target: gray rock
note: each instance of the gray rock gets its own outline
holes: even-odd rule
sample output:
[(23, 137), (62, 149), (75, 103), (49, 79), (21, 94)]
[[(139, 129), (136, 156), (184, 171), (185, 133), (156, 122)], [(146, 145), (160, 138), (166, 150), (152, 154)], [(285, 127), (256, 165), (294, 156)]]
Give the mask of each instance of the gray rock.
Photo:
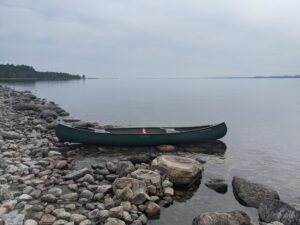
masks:
[(240, 203), (246, 206), (258, 208), (260, 203), (266, 199), (279, 199), (279, 197), (278, 193), (274, 190), (268, 187), (261, 184), (250, 181), (243, 178), (241, 178), (234, 176), (232, 182), (233, 190), (236, 198)]
[(25, 221), (24, 225), (38, 225), (37, 221), (33, 220), (34, 219), (29, 219)]
[(135, 168), (131, 161), (120, 161), (119, 163), (118, 161), (116, 173), (117, 175), (118, 173), (119, 177), (123, 177), (128, 175), (131, 172), (135, 170)]
[(0, 217), (1, 219), (2, 215), (6, 214), (8, 211), (9, 210), (5, 207), (2, 207), (1, 205), (0, 210)]
[(94, 194), (90, 191), (88, 190), (83, 190), (80, 195), (81, 198), (85, 198), (89, 200), (91, 200), (92, 199)]
[(131, 174), (132, 177), (137, 179), (142, 180), (147, 184), (145, 185), (150, 185), (152, 184), (157, 187), (160, 187), (161, 179), (161, 177), (159, 173), (155, 171), (144, 169), (140, 169), (133, 171)]
[(14, 174), (19, 171), (20, 171), (19, 168), (13, 165), (8, 165), (6, 169), (6, 173)]
[(78, 193), (74, 192), (72, 193), (70, 193), (62, 195), (60, 198), (67, 201), (77, 201), (78, 199)]
[(42, 201), (44, 201), (49, 203), (53, 203), (57, 202), (57, 198), (52, 194), (46, 194), (41, 197)]
[(125, 222), (119, 219), (115, 218), (108, 218), (104, 225), (126, 225)]
[(110, 191), (111, 189), (112, 191), (112, 185), (99, 185), (97, 188), (97, 192), (99, 193), (103, 193), (104, 194)]
[(80, 182), (84, 182), (93, 183), (94, 182), (94, 178), (91, 174), (88, 174), (84, 175), (81, 179), (80, 177)]
[(293, 225), (300, 224), (300, 211), (295, 208), (287, 203), (284, 202), (279, 200), (273, 199), (267, 199), (262, 202), (259, 206), (259, 210), (258, 211), (260, 220), (264, 221), (265, 222), (270, 223), (274, 221), (278, 221), (284, 224), (285, 225)]
[[(116, 194), (117, 194), (119, 189), (123, 190), (123, 189), (127, 188), (131, 189), (131, 190), (133, 194), (133, 200), (134, 200), (136, 204), (141, 204), (146, 198), (147, 194), (146, 192), (147, 188), (145, 182), (142, 181), (137, 179), (127, 177), (123, 177), (121, 178), (117, 178), (113, 184), (113, 189)], [(125, 200), (131, 200), (129, 199), (122, 199)]]
[(22, 194), (22, 195), (18, 197), (18, 201), (27, 201), (32, 200), (32, 197), (30, 195), (26, 194)]
[(19, 139), (23, 137), (19, 134), (13, 131), (6, 131), (0, 130), (0, 135), (5, 139)]
[(117, 218), (121, 219), (123, 217), (123, 213), (124, 211), (122, 206), (117, 206), (119, 207), (114, 207), (109, 210), (110, 214), (110, 217)]
[(90, 225), (93, 223), (89, 220), (85, 220), (79, 223), (81, 224), (78, 225)]
[(79, 223), (83, 221), (86, 220), (86, 216), (79, 214), (72, 214), (70, 218), (70, 221), (74, 222), (76, 224), (81, 224)]
[(106, 166), (108, 170), (112, 173), (115, 173), (117, 169), (117, 163), (113, 162), (114, 161), (110, 161), (106, 163)]
[(57, 218), (49, 214), (44, 214), (46, 215), (43, 215), (39, 223), (41, 225), (52, 225), (55, 221), (56, 219)]
[(4, 200), (6, 200), (10, 199), (11, 194), (10, 192), (10, 188), (9, 190), (10, 186), (8, 185), (1, 185), (0, 188), (0, 202)]
[(56, 112), (51, 110), (45, 109), (47, 110), (43, 110), (40, 115), (42, 119), (43, 118), (45, 119), (50, 117), (51, 118), (56, 119), (58, 116)]
[(123, 213), (122, 221), (123, 219), (126, 223), (130, 223), (134, 221), (133, 220), (129, 212), (125, 211)]
[(55, 187), (50, 189), (49, 188), (48, 193), (52, 194), (57, 197), (59, 197), (62, 193), (63, 191), (59, 188)]
[(245, 212), (239, 211), (231, 211), (233, 212), (221, 213), (214, 212), (206, 213), (202, 214), (194, 218), (192, 225), (251, 225), (251, 221), (249, 217)]
[(61, 156), (61, 153), (57, 151), (49, 151), (48, 154), (49, 157), (60, 156)]
[(170, 181), (177, 185), (187, 185), (187, 186), (192, 184), (200, 178), (202, 174), (203, 168), (202, 164), (195, 160), (190, 158), (177, 156), (168, 155), (165, 155), (158, 157), (152, 161), (151, 166), (156, 169), (163, 173), (169, 177)]
[(87, 168), (83, 168), (83, 169), (76, 171), (72, 172), (68, 174), (64, 177), (66, 180), (70, 180), (71, 179), (76, 180), (80, 178), (89, 173), (89, 169)]

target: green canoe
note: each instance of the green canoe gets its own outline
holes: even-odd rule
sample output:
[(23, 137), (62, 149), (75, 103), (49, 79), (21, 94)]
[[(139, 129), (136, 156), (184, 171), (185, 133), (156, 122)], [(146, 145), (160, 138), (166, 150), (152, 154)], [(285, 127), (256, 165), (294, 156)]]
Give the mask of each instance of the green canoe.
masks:
[(194, 143), (212, 140), (216, 140), (224, 137), (227, 131), (227, 127), (224, 122), (219, 124), (193, 127), (179, 127), (157, 128), (153, 127), (137, 128), (112, 128), (96, 130), (96, 129), (73, 127), (61, 124), (58, 124), (55, 130), (58, 138), (62, 141), (95, 145), (103, 145), (126, 146), (145, 146), (167, 144), (175, 144)]

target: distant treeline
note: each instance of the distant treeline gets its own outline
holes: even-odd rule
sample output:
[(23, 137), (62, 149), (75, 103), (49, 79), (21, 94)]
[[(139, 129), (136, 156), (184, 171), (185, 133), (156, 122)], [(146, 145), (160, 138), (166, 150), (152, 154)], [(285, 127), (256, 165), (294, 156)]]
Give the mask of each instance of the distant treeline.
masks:
[(300, 78), (300, 75), (284, 75), (280, 76), (256, 76), (252, 78)]
[(74, 75), (66, 73), (54, 72), (42, 72), (36, 71), (33, 67), (25, 65), (2, 64), (1, 64), (0, 65), (0, 80), (63, 80), (76, 79), (80, 79), (83, 77), (79, 75)]

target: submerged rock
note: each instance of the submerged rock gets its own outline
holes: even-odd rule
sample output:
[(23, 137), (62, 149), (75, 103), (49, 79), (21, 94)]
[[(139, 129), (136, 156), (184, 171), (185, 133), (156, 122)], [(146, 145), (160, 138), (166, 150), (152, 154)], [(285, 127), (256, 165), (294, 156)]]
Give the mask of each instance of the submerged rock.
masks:
[(151, 165), (153, 169), (154, 168), (167, 175), (172, 182), (176, 185), (190, 185), (195, 182), (198, 178), (200, 178), (202, 174), (203, 168), (202, 164), (195, 160), (190, 158), (170, 155), (165, 155), (163, 156), (157, 157), (157, 158), (153, 160)]
[(235, 196), (240, 203), (246, 206), (258, 208), (260, 203), (266, 199), (279, 199), (279, 194), (274, 190), (264, 185), (247, 180), (243, 178), (238, 177), (234, 176), (232, 182), (233, 189)]
[(217, 192), (218, 193), (225, 194), (227, 192), (228, 186), (225, 182), (224, 184), (225, 181), (221, 179), (213, 179), (204, 184), (207, 186), (207, 187)]
[(198, 216), (193, 219), (192, 225), (250, 225), (252, 224), (250, 218), (245, 212), (241, 211), (234, 211), (230, 212), (224, 213), (213, 212), (205, 213)]
[(300, 211), (298, 210), (294, 207), (282, 201), (274, 199), (268, 199), (264, 201), (259, 205), (259, 209), (258, 211), (260, 220), (270, 223), (274, 221), (278, 221), (284, 224), (285, 225), (293, 225), (300, 224)]

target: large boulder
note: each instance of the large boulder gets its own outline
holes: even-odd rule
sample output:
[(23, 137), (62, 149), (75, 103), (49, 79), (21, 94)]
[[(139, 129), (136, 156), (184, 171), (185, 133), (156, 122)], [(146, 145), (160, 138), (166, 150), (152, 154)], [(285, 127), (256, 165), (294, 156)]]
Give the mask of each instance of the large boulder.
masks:
[(268, 199), (264, 201), (259, 205), (259, 209), (258, 211), (260, 220), (261, 220), (265, 222), (270, 223), (274, 221), (278, 221), (284, 224), (285, 225), (293, 225), (300, 224), (300, 211), (298, 210), (294, 207), (282, 201), (274, 199)]
[(203, 169), (203, 165), (197, 161), (193, 159), (185, 157), (170, 155), (164, 155), (159, 157), (158, 157), (152, 161), (151, 165), (152, 167), (153, 168), (158, 170), (169, 177), (170, 181), (171, 181), (176, 185), (189, 185), (193, 183), (199, 178), (201, 177)]
[(232, 183), (234, 194), (237, 200), (242, 204), (246, 206), (258, 208), (260, 203), (265, 200), (268, 199), (279, 199), (279, 194), (274, 190), (264, 185), (247, 180), (243, 178), (238, 177), (234, 176), (236, 177), (233, 177)]
[(251, 225), (251, 221), (249, 217), (245, 212), (241, 211), (234, 211), (230, 212), (224, 213), (213, 212), (205, 213), (198, 216), (193, 219), (192, 225)]

